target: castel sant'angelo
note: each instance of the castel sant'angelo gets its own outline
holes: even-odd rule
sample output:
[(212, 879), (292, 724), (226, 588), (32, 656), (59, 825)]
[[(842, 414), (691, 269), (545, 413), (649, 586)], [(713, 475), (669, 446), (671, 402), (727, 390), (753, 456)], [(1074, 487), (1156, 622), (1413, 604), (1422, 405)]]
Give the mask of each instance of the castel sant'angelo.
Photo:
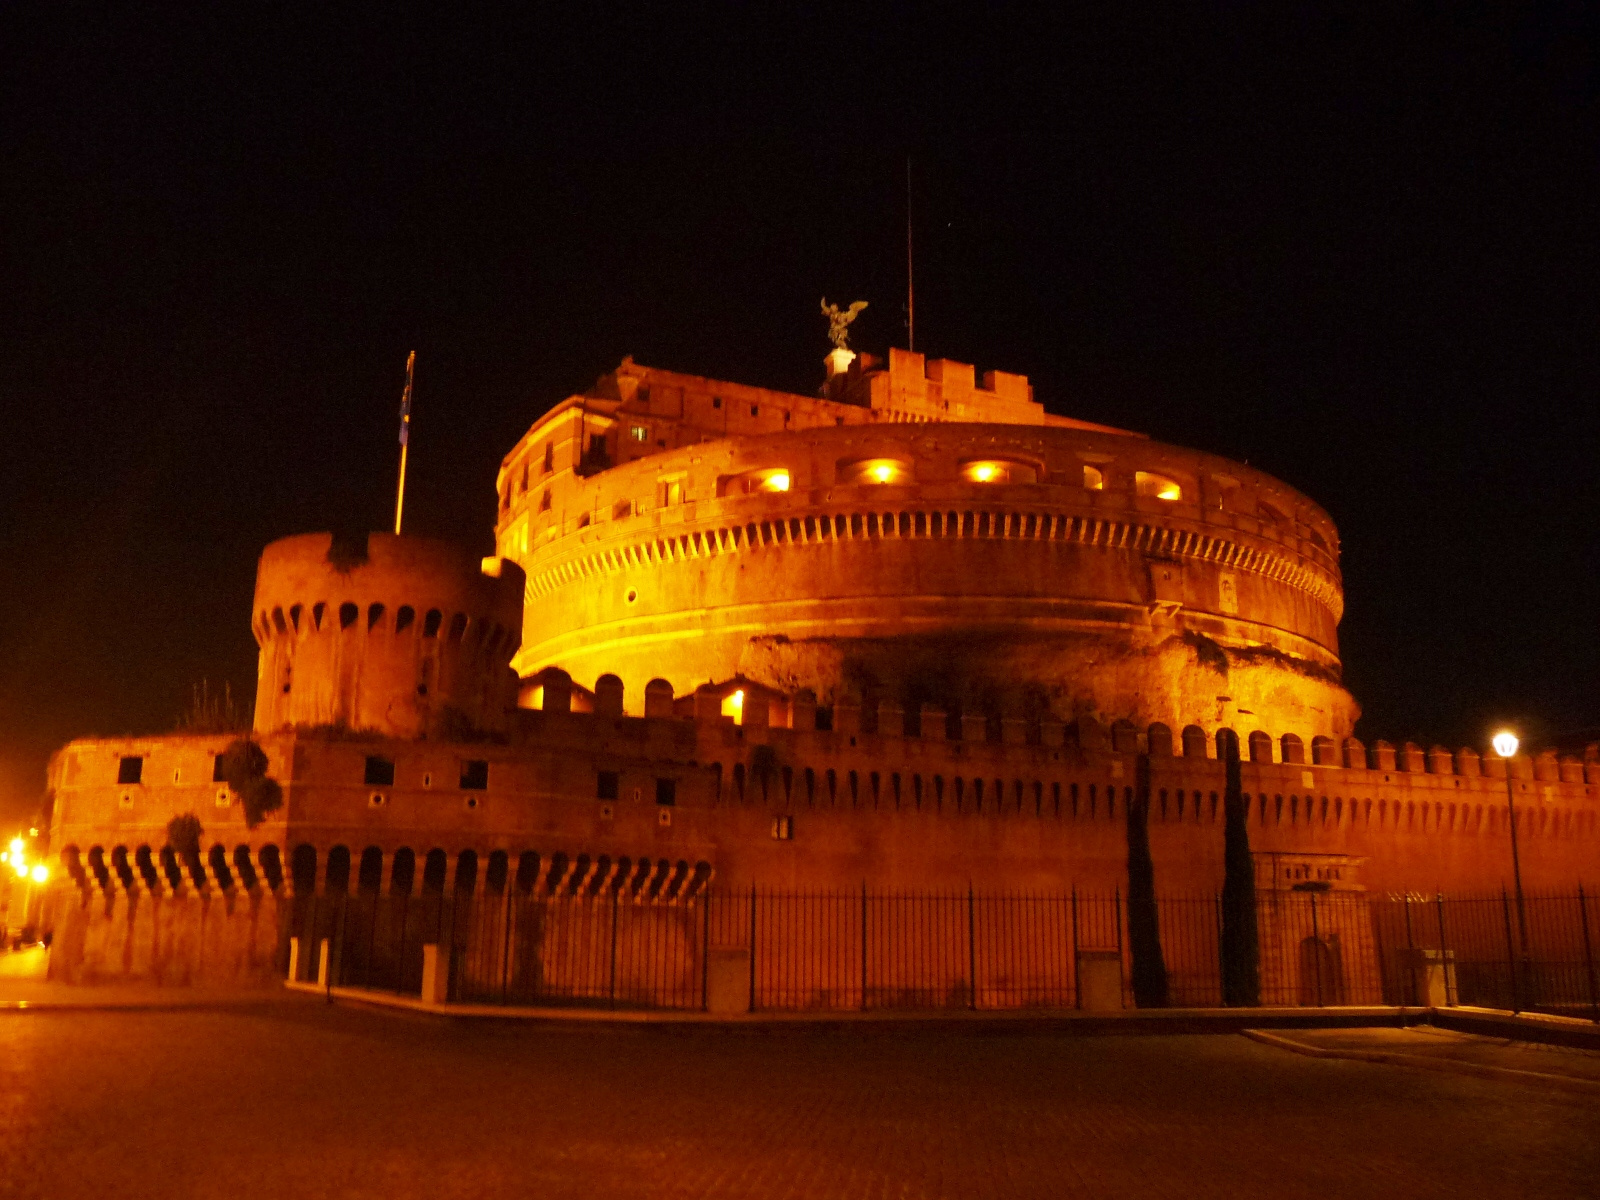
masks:
[[(248, 622), (261, 651), (252, 740), (280, 804), (250, 814), (224, 756), (237, 732), (76, 741), (54, 758), (52, 843), (62, 892), (139, 898), (208, 890), (274, 898), (317, 890), (501, 888), (603, 890), (685, 901), (707, 888), (1053, 891), (1126, 888), (1134, 777), (1147, 778), (1149, 854), (1161, 889), (1213, 892), (1223, 879), (1223, 741), (1237, 735), (1258, 887), (1381, 893), (1498, 888), (1511, 877), (1506, 770), (1518, 805), (1524, 883), (1565, 887), (1596, 861), (1600, 761), (1542, 754), (1507, 761), (1473, 750), (1356, 741), (1357, 703), (1341, 684), (1338, 629), (1344, 609), (1336, 526), (1311, 498), (1239, 462), (1044, 410), (1025, 377), (892, 349), (883, 361), (836, 348), (817, 396), (803, 396), (623, 363), (542, 415), (505, 457), (495, 483), (495, 557), (411, 536), (302, 534), (265, 547)], [(205, 844), (184, 866), (166, 843), (169, 820), (197, 815)], [(265, 948), (279, 935), (264, 922), (252, 935)]]

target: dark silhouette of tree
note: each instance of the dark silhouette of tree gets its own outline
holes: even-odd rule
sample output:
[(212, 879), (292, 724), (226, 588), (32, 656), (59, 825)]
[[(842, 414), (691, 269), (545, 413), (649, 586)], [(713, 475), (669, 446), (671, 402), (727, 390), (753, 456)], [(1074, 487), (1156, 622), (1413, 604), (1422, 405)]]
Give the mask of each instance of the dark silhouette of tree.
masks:
[(1169, 1002), (1168, 980), (1159, 935), (1159, 921), (1155, 894), (1153, 862), (1149, 848), (1148, 821), (1150, 798), (1150, 764), (1148, 755), (1140, 754), (1137, 761), (1137, 784), (1133, 802), (1126, 807), (1129, 888), (1128, 895), (1128, 928), (1132, 965), (1132, 987), (1137, 1007), (1166, 1007)]
[(223, 777), (229, 787), (240, 799), (248, 828), (255, 829), (267, 814), (282, 806), (282, 790), (278, 783), (267, 776), (268, 758), (264, 751), (249, 738), (240, 738), (229, 744), (223, 753)]
[(1234, 1006), (1256, 1006), (1260, 1004), (1259, 954), (1254, 868), (1248, 840), (1248, 800), (1243, 796), (1238, 737), (1230, 731), (1218, 738), (1226, 769), (1225, 810), (1225, 870), (1222, 903), (1221, 949), (1224, 1005)]
[(198, 885), (205, 879), (200, 856), (201, 841), (203, 836), (203, 828), (197, 816), (192, 813), (186, 813), (172, 818), (167, 825), (167, 840), (175, 855), (188, 869), (191, 879)]

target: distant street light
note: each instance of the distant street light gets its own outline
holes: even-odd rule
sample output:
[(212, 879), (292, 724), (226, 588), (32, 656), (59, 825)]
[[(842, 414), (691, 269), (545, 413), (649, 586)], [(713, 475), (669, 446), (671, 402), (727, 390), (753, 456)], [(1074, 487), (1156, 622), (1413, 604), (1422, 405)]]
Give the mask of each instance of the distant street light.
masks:
[(1515, 734), (1509, 731), (1502, 731), (1492, 736), (1492, 745), (1498, 756), (1504, 761), (1507, 791), (1515, 890), (1520, 938), (1524, 960), (1526, 960), (1529, 952), (1524, 900), (1520, 869), (1520, 860), (1514, 796), (1513, 762), (1519, 746), (1519, 740)]

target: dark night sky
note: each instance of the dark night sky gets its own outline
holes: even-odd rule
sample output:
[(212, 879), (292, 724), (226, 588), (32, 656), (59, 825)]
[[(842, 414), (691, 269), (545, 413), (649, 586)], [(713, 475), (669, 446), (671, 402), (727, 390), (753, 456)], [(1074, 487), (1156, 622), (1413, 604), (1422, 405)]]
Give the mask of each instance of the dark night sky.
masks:
[(267, 539), (342, 523), (391, 521), (396, 408), (406, 350), (419, 352), (408, 529), (491, 548), (494, 467), (539, 411), (632, 354), (644, 363), (811, 392), (827, 345), (816, 299), (869, 299), (854, 340), (870, 352), (902, 340), (904, 158), (916, 162), (919, 350), (1029, 375), (1048, 408), (1249, 460), (1322, 502), (1344, 534), (1346, 680), (1365, 707), (1364, 736), (1481, 742), (1488, 720), (1514, 718), (1537, 740), (1599, 725), (1596, 560), (1600, 560), (1597, 23), (1582, 6), (1396, 17), (1350, 8), (1147, 14), (1120, 27), (994, 5), (874, 16), (863, 6), (750, 23), (751, 7), (644, 18), (594, 5), (569, 24), (532, 14), (513, 26), (376, 6), (360, 17), (298, 16), (281, 6), (107, 7), (12, 3), (0, 15), (0, 818), (24, 815), (41, 794), (48, 751), (73, 735), (167, 729), (202, 676), (252, 694), (255, 650), (247, 626), (255, 558)]

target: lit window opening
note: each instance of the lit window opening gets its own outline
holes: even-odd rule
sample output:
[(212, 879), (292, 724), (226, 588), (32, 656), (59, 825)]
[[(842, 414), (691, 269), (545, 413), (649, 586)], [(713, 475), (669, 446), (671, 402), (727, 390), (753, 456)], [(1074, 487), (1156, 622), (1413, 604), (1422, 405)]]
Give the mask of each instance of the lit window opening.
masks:
[(1038, 478), (1037, 469), (1030, 464), (1002, 459), (985, 459), (961, 463), (961, 474), (963, 479), (969, 482), (988, 484), (1023, 483), (1036, 483)]
[(839, 464), (839, 482), (844, 485), (872, 484), (877, 485), (908, 484), (912, 479), (911, 465), (907, 462), (889, 458), (874, 458)]
[(1183, 497), (1181, 486), (1176, 480), (1156, 473), (1140, 471), (1135, 474), (1136, 493), (1141, 496), (1150, 497), (1171, 502), (1181, 501)]

